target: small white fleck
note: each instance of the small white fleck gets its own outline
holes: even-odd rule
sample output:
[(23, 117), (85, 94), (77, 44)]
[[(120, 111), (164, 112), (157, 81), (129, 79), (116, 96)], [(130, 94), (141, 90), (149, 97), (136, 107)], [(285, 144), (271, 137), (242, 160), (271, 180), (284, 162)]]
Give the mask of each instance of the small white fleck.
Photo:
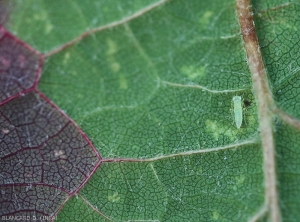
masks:
[(4, 128), (3, 130), (2, 128), (2, 133), (4, 134), (8, 134), (10, 131), (8, 129)]

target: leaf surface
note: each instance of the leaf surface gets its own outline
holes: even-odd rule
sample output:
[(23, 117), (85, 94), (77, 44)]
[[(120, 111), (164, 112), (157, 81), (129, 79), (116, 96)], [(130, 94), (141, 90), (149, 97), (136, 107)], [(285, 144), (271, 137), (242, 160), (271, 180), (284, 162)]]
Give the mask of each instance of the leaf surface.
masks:
[[(79, 191), (66, 202), (57, 216), (58, 221), (129, 221), (139, 220), (162, 221), (247, 221), (251, 219), (265, 221), (271, 220), (267, 191), (265, 150), (260, 117), (258, 100), (253, 85), (245, 48), (237, 16), (235, 1), (214, 0), (210, 1), (127, 1), (88, 1), (75, 0), (62, 2), (42, 1), (12, 1), (10, 19), (6, 27), (24, 41), (42, 53), (45, 58), (42, 76), (37, 88), (74, 120), (91, 141), (103, 158), (101, 163), (92, 176)], [(253, 2), (255, 26), (270, 84), (271, 93), (276, 105), (269, 107), (275, 139), (277, 188), (281, 216), (284, 221), (296, 221), (300, 217), (298, 207), (299, 199), (298, 152), (299, 136), (298, 86), (299, 62), (299, 2), (273, 1), (257, 1)], [(240, 129), (235, 126), (232, 100), (233, 96), (243, 96), (243, 121)], [(10, 102), (2, 106), (5, 110)]]

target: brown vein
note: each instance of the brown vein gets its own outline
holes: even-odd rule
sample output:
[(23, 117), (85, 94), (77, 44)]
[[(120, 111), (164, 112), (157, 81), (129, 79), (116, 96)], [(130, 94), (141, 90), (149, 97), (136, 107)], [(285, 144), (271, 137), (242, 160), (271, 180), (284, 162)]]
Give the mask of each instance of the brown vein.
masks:
[(260, 122), (260, 130), (263, 148), (265, 183), (265, 196), (270, 216), (271, 222), (279, 222), (281, 219), (278, 201), (278, 197), (276, 173), (275, 147), (273, 135), (273, 131), (272, 118), (273, 114), (271, 110), (274, 105), (272, 94), (268, 82), (266, 70), (261, 53), (255, 28), (251, 3), (250, 0), (236, 0), (236, 8), (247, 56), (248, 64), (251, 72), (253, 84), (258, 106), (258, 111)]

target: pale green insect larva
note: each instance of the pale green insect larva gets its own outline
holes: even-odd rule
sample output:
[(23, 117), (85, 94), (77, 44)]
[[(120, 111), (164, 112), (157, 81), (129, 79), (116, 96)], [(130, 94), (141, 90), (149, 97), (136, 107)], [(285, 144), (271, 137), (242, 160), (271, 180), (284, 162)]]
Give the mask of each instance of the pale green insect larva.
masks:
[(232, 100), (234, 104), (234, 118), (236, 125), (237, 128), (239, 129), (241, 127), (243, 118), (243, 114), (242, 101), (242, 97), (240, 96), (234, 96), (232, 99)]

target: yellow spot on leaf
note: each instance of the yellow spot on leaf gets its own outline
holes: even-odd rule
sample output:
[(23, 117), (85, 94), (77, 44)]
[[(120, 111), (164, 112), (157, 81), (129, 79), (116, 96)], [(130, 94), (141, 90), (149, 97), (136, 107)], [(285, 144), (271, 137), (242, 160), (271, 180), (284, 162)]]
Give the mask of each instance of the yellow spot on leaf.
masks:
[(240, 185), (244, 183), (245, 179), (245, 176), (244, 175), (240, 175), (236, 177), (235, 176), (236, 181), (236, 185)]
[(110, 69), (114, 72), (118, 72), (120, 69), (120, 64), (117, 62), (111, 62), (110, 65)]
[(220, 213), (217, 211), (213, 211), (212, 215), (213, 214), (212, 216), (213, 220), (219, 220), (220, 218)]
[(240, 175), (235, 177), (236, 182), (234, 186), (233, 185), (233, 190), (236, 191), (239, 189), (237, 188), (243, 186), (243, 184), (246, 178), (244, 175)]
[(205, 124), (209, 132), (211, 132), (216, 140), (218, 140), (220, 136), (224, 135), (227, 136), (230, 141), (235, 141), (236, 139), (235, 135), (232, 130), (228, 130), (228, 126), (224, 126), (224, 125), (217, 122), (216, 121), (206, 120)]
[(218, 129), (216, 122), (209, 120), (208, 120), (204, 123), (206, 123), (206, 126), (210, 132), (212, 132), (214, 137), (216, 138), (214, 139), (218, 139), (219, 137), (219, 133), (217, 131), (217, 127)]
[(70, 53), (68, 52), (66, 52), (64, 56), (63, 64), (66, 64), (68, 61), (70, 57)]
[(207, 129), (208, 128), (211, 130), (216, 130), (217, 126), (217, 125), (214, 121), (208, 120), (206, 122)]
[(201, 26), (205, 26), (205, 29), (209, 23), (211, 18), (213, 14), (213, 12), (211, 11), (206, 11), (200, 19), (199, 22), (201, 25)]
[(34, 20), (38, 20), (43, 21), (47, 20), (48, 16), (47, 12), (43, 10), (38, 10), (40, 11), (36, 11), (38, 12), (34, 14), (33, 17)]
[(108, 197), (108, 201), (115, 203), (115, 202), (119, 202), (120, 198), (118, 194), (118, 192), (116, 192), (112, 195), (109, 195)]
[(125, 79), (124, 75), (120, 75), (119, 78), (119, 83), (120, 89), (127, 89), (128, 88), (128, 84), (126, 78)]
[(50, 20), (49, 20), (47, 11), (41, 10), (38, 11), (38, 12), (33, 15), (33, 19), (37, 21), (42, 21), (44, 24), (44, 28), (45, 34), (49, 34), (53, 29), (54, 28), (52, 24), (50, 22)]
[(187, 76), (188, 76), (188, 78), (192, 79), (201, 78), (205, 76), (206, 68), (203, 66), (199, 67), (189, 66), (184, 66), (180, 68), (181, 72)]
[(107, 60), (109, 64), (110, 69), (114, 72), (118, 72), (119, 71), (121, 67), (119, 63), (116, 60), (114, 56), (115, 52), (116, 54), (118, 50), (116, 43), (113, 40), (109, 39), (107, 39), (107, 49), (108, 47), (106, 54), (107, 56)]
[(54, 26), (50, 23), (46, 23), (45, 28), (45, 33), (48, 34), (52, 31), (53, 27)]
[(108, 51), (107, 49), (106, 55), (112, 55), (116, 53), (118, 51), (116, 43), (112, 40), (111, 39), (107, 39)]

